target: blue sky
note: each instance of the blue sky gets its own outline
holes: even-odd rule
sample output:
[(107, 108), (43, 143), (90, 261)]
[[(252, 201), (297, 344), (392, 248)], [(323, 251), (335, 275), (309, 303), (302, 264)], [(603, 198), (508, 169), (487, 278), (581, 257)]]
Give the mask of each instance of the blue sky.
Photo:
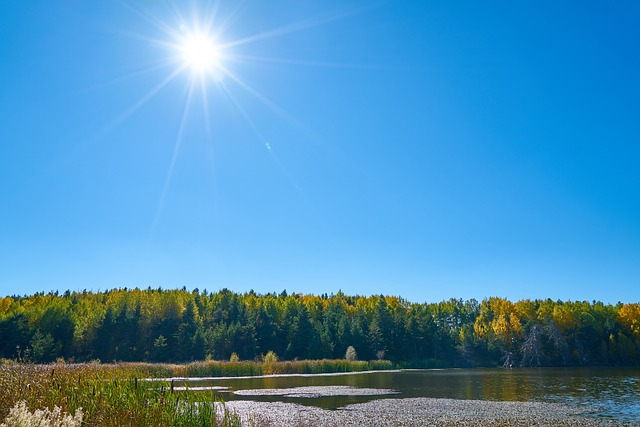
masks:
[[(416, 302), (491, 296), (634, 302), (640, 300), (640, 44), (640, 6), (635, 2), (550, 2), (491, 4), (477, 2), (316, 0), (232, 1), (190, 3), (181, 1), (25, 2), (9, 0), (0, 5), (0, 253), (0, 295), (56, 290), (101, 290), (117, 287), (152, 287), (271, 292), (394, 294)], [(184, 62), (179, 41), (209, 21), (221, 56), (205, 76)]]

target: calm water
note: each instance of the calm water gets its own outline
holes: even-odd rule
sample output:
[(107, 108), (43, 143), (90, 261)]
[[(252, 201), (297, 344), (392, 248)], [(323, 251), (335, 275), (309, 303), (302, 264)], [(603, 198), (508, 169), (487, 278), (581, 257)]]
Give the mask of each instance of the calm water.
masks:
[[(413, 370), (332, 376), (293, 376), (234, 379), (228, 378), (211, 381), (208, 385), (227, 386), (230, 390), (221, 394), (225, 400), (243, 399), (290, 402), (332, 409), (354, 403), (366, 402), (373, 399), (419, 397), (513, 401), (537, 401), (561, 403), (574, 406), (590, 405), (596, 408), (593, 416), (640, 422), (640, 368), (570, 368), (540, 368), (536, 369), (463, 369), (441, 370)], [(364, 388), (390, 389), (397, 390), (399, 394), (380, 396), (351, 396), (304, 398), (292, 398), (281, 396), (236, 396), (232, 392), (236, 390), (302, 387), (307, 386), (333, 386), (337, 385)], [(191, 385), (206, 385), (200, 382)]]

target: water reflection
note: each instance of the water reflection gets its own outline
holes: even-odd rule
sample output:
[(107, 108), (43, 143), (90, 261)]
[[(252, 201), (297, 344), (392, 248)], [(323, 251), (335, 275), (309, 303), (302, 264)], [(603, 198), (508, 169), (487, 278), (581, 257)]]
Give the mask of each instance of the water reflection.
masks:
[[(229, 387), (229, 392), (221, 392), (224, 400), (245, 399), (268, 401), (282, 401), (333, 409), (354, 403), (360, 403), (381, 398), (429, 397), (438, 398), (471, 399), (506, 401), (537, 401), (561, 403), (576, 406), (589, 405), (598, 409), (593, 416), (606, 417), (623, 420), (640, 421), (640, 368), (543, 368), (533, 369), (463, 369), (441, 370), (413, 370), (330, 376), (294, 376), (233, 379), (229, 378), (212, 380), (208, 385), (198, 382), (198, 386), (211, 385)], [(284, 396), (235, 396), (232, 391), (254, 389), (275, 389), (312, 386), (347, 386), (363, 388), (398, 390), (399, 394), (382, 396), (326, 396), (314, 398), (296, 398)]]

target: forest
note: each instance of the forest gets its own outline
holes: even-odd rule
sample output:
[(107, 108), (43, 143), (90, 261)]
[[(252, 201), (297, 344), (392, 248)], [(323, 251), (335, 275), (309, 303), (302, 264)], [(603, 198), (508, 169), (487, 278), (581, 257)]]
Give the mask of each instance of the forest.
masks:
[(640, 365), (640, 305), (636, 303), (610, 305), (599, 302), (536, 300), (511, 301), (493, 296), (482, 301), (453, 299), (436, 303), (415, 303), (396, 296), (348, 296), (341, 292), (329, 295), (278, 294), (236, 293), (226, 289), (215, 292), (195, 290), (131, 289), (124, 288), (98, 292), (69, 292), (0, 297), (0, 358), (42, 363), (64, 360), (70, 362), (103, 361), (187, 362), (201, 360), (256, 360), (271, 351), (282, 360), (343, 359), (348, 348), (352, 346), (359, 360), (387, 359), (401, 367), (534, 366)]

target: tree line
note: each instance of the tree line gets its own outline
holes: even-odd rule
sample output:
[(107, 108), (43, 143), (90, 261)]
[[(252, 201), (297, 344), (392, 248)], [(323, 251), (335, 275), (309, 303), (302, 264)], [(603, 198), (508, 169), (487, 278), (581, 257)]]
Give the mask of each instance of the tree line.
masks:
[(523, 300), (514, 302), (494, 297), (482, 301), (453, 299), (436, 303), (415, 303), (396, 296), (348, 296), (341, 292), (330, 295), (275, 294), (236, 293), (226, 289), (215, 292), (199, 291), (127, 288), (98, 292), (39, 293), (29, 296), (0, 297), (0, 358), (47, 362), (62, 358), (69, 361), (126, 361), (185, 362), (204, 359), (227, 360), (231, 357), (252, 361), (271, 351), (284, 360), (344, 358), (348, 348), (353, 347), (362, 360), (388, 359), (402, 366), (527, 366), (626, 365), (640, 364), (640, 305), (636, 303), (614, 305), (582, 301)]

